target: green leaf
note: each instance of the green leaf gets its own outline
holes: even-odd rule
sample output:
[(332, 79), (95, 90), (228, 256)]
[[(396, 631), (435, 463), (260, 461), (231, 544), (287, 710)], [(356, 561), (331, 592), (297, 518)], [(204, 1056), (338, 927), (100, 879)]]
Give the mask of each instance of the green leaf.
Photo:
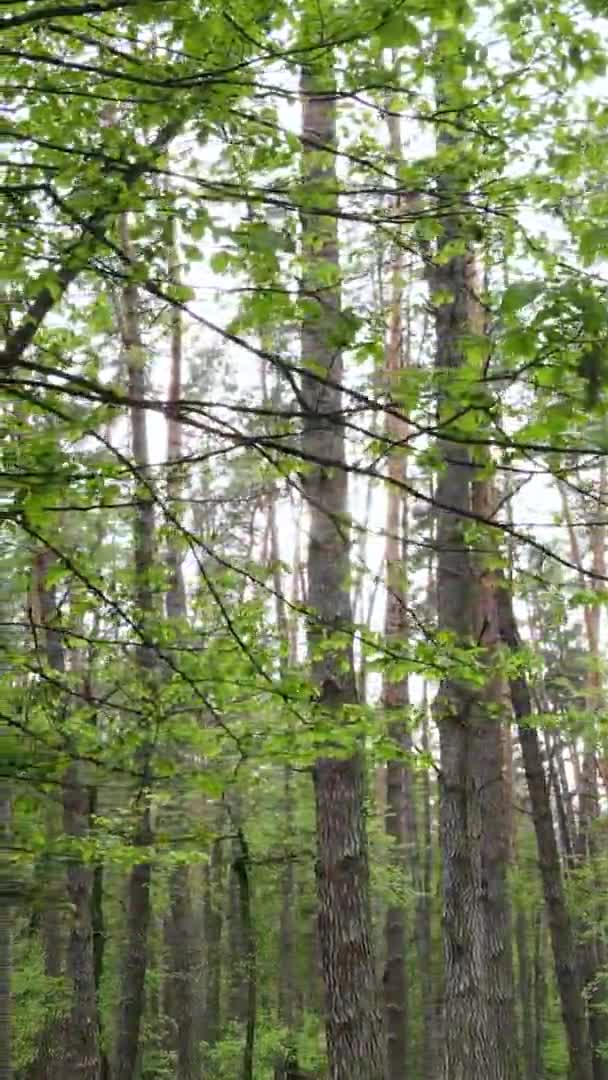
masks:
[(545, 287), (545, 282), (537, 280), (525, 282), (519, 282), (509, 285), (502, 297), (501, 309), (504, 315), (508, 315), (512, 314), (531, 304), (542, 292)]

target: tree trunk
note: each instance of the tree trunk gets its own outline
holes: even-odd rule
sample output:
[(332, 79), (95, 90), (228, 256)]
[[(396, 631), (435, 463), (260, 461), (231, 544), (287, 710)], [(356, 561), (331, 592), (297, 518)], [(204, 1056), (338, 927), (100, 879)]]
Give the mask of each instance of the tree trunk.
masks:
[[(386, 412), (385, 426), (390, 484), (387, 489), (385, 557), (386, 579), (385, 635), (388, 645), (403, 647), (407, 638), (407, 567), (404, 561), (407, 524), (407, 506), (402, 488), (407, 478), (406, 456), (393, 445), (406, 438), (409, 431), (408, 425), (390, 412)], [(387, 1080), (405, 1080), (412, 1072), (409, 1047), (407, 953), (408, 937), (404, 902), (398, 899), (389, 901), (385, 916), (384, 1014), (387, 1049)], [(385, 771), (386, 787), (385, 830), (391, 841), (392, 862), (399, 873), (405, 873), (407, 859), (412, 869), (415, 862), (417, 840), (414, 826), (413, 849), (408, 851), (408, 842), (412, 837), (414, 804), (411, 770), (399, 757), (387, 762)], [(404, 261), (401, 237), (398, 232), (393, 261), (388, 333), (385, 351), (384, 384), (389, 403), (398, 394), (400, 377), (408, 362), (404, 353), (402, 312)], [(409, 703), (408, 680), (406, 675), (395, 682), (385, 677), (383, 687), (383, 705), (388, 717), (388, 730), (392, 741), (399, 750), (411, 750), (411, 740), (407, 727), (407, 711)], [(388, 122), (391, 153), (398, 168), (402, 158), (399, 118), (390, 114)]]
[[(431, 802), (431, 784), (429, 770), (423, 770), (420, 780), (422, 798), (421, 851), (421, 889), (416, 908), (416, 924), (417, 952), (419, 959), (419, 977), (421, 981), (422, 1039), (420, 1062), (421, 1075), (435, 1080), (439, 1073), (438, 1048), (443, 1044), (441, 1011), (435, 1000), (436, 988), (434, 974), (432, 938), (433, 904), (433, 841), (432, 828), (433, 814)], [(423, 705), (422, 738), (422, 749), (425, 754), (429, 754), (429, 720), (425, 688), (425, 699)]]
[(544, 1062), (545, 1022), (547, 995), (546, 950), (546, 933), (543, 912), (538, 912), (535, 917), (534, 930), (534, 1018), (535, 1022), (534, 1035), (534, 1071), (532, 1075), (535, 1080), (544, 1080), (545, 1074)]
[[(144, 1014), (148, 935), (151, 916), (151, 864), (146, 850), (152, 843), (151, 815), (148, 798), (150, 779), (150, 751), (145, 730), (135, 759), (142, 778), (142, 808), (139, 812), (134, 835), (134, 846), (143, 849), (141, 858), (130, 871), (127, 887), (126, 941), (121, 974), (121, 988), (113, 1080), (134, 1080), (139, 1055), (141, 1026)], [(136, 610), (138, 614), (141, 643), (137, 646), (135, 659), (140, 675), (144, 700), (153, 698), (152, 675), (155, 656), (146, 638), (149, 632), (147, 622), (153, 610), (153, 599), (150, 576), (154, 561), (155, 526), (153, 497), (148, 486), (147, 468), (149, 463), (146, 416), (145, 411), (134, 404), (130, 409), (132, 454), (137, 476), (133, 532)], [(122, 344), (127, 365), (129, 393), (135, 401), (145, 398), (144, 346), (140, 325), (138, 289), (130, 280), (124, 287), (120, 312)], [(131, 256), (131, 248), (127, 218), (123, 215), (121, 222), (121, 240), (124, 251)]]
[[(474, 639), (485, 648), (488, 679), (479, 693), (484, 716), (479, 732), (477, 769), (480, 783), (481, 833), (481, 851), (484, 895), (489, 1003), (492, 1026), (502, 1058), (500, 1075), (514, 1079), (519, 1073), (516, 1045), (513, 1035), (515, 1028), (512, 921), (510, 896), (509, 870), (512, 854), (512, 823), (511, 808), (512, 794), (508, 772), (506, 742), (510, 737), (510, 724), (506, 718), (506, 688), (502, 675), (491, 667), (498, 662), (499, 632), (495, 574), (487, 567), (487, 555), (495, 554), (491, 536), (487, 533), (484, 542), (489, 550), (477, 552), (474, 567), (476, 578), (474, 592)], [(495, 518), (497, 502), (491, 481), (484, 479), (473, 482), (472, 507), (482, 521)]]
[[(504, 915), (494, 891), (502, 872), (503, 850), (492, 856), (486, 816), (488, 769), (497, 775), (500, 734), (485, 697), (464, 680), (453, 677), (444, 679), (435, 703), (440, 735), (441, 782), (440, 825), (443, 880), (443, 919), (445, 974), (445, 1079), (455, 1080), (501, 1080), (513, 1076), (511, 1037), (505, 1044), (499, 1022), (499, 1008), (505, 989), (496, 981), (506, 928), (500, 924)], [(474, 563), (464, 533), (472, 507), (472, 459), (467, 447), (446, 437), (438, 445), (443, 462), (437, 485), (437, 582), (439, 630), (452, 634), (461, 647), (479, 640), (480, 590), (476, 588)], [(471, 298), (475, 296), (475, 265), (460, 216), (462, 194), (452, 192), (446, 183), (442, 192), (445, 218), (438, 256), (449, 243), (465, 244), (465, 253), (437, 259), (429, 275), (433, 294), (451, 298), (436, 308), (436, 370), (438, 379), (440, 424), (450, 413), (448, 376), (464, 364), (463, 340), (473, 332)], [(487, 872), (494, 878), (490, 891)]]
[[(176, 1037), (177, 1063), (176, 1080), (193, 1080), (197, 1074), (196, 1048), (194, 1034), (194, 982), (193, 959), (194, 947), (193, 920), (189, 866), (180, 865), (172, 871), (169, 888), (169, 909), (167, 933), (169, 946), (168, 1002), (169, 1014)], [(171, 464), (167, 473), (168, 510), (171, 516), (170, 527), (177, 531), (179, 523), (179, 499), (183, 488), (178, 464), (183, 456), (181, 424), (177, 418), (177, 409), (181, 396), (183, 355), (182, 315), (179, 307), (174, 307), (171, 312), (171, 362), (168, 395), (169, 409), (167, 448), (167, 459)], [(167, 618), (178, 625), (187, 618), (187, 599), (180, 552), (176, 535), (172, 534), (167, 545), (166, 562), (169, 572), (169, 581), (165, 601)], [(174, 220), (168, 227), (168, 277), (173, 284), (180, 284), (178, 247)], [(177, 799), (176, 811), (183, 809)], [(179, 747), (175, 747), (175, 754), (179, 757)], [(176, 814), (179, 822), (182, 815)]]
[[(341, 723), (344, 706), (357, 702), (352, 647), (321, 648), (340, 629), (350, 634), (349, 539), (344, 433), (340, 420), (342, 375), (339, 271), (337, 221), (332, 215), (315, 217), (310, 211), (302, 213), (302, 366), (311, 370), (302, 380), (302, 395), (306, 416), (301, 439), (306, 453), (318, 462), (301, 479), (309, 510), (308, 604), (314, 613), (308, 628), (313, 677), (317, 687), (319, 716), (330, 716), (332, 726)], [(317, 880), (319, 911), (319, 934), (326, 999), (326, 1036), (330, 1080), (384, 1080), (384, 1046), (372, 941), (362, 758), (356, 750), (346, 759), (331, 756), (329, 749), (314, 765), (317, 835)], [(336, 144), (335, 83), (328, 64), (301, 73), (304, 197), (308, 203), (336, 206), (335, 155), (318, 149)]]
[(12, 972), (12, 936), (13, 904), (16, 898), (16, 891), (11, 872), (11, 860), (8, 854), (11, 834), (11, 800), (8, 785), (3, 783), (0, 787), (0, 1022), (0, 1080), (12, 1080), (12, 1017), (11, 994)]
[[(71, 910), (67, 941), (66, 970), (72, 988), (70, 1010), (63, 1037), (63, 1058), (61, 1069), (84, 1080), (99, 1080), (101, 1065), (99, 1043), (100, 1027), (95, 979), (92, 913), (93, 870), (76, 855), (71, 855), (67, 860), (67, 895)], [(77, 759), (77, 748), (68, 744), (68, 749), (74, 756), (65, 774), (62, 789), (63, 813), (63, 830), (66, 837), (77, 842), (85, 839), (89, 828), (91, 810), (89, 789), (83, 774), (83, 766)], [(36, 584), (41, 621), (45, 629), (45, 648), (47, 665), (59, 676), (66, 675), (66, 660), (61, 636), (54, 627), (57, 606), (54, 588), (46, 585), (46, 577), (52, 556), (43, 552), (36, 563), (37, 580)]]
[(219, 899), (224, 896), (223, 883), (223, 854), (222, 841), (215, 840), (212, 846), (210, 860), (205, 868), (203, 912), (203, 924), (205, 948), (205, 988), (203, 1022), (203, 1041), (210, 1047), (214, 1046), (220, 1035), (221, 971), (222, 912)]
[[(559, 853), (551, 809), (549, 789), (543, 763), (538, 732), (532, 725), (533, 715), (528, 685), (523, 675), (511, 677), (510, 684), (513, 707), (518, 723), (519, 738), (536, 836), (540, 871), (553, 951), (556, 978), (568, 1045), (572, 1080), (593, 1080), (591, 1047), (584, 1000), (576, 958), (575, 938), (565, 895)], [(512, 597), (504, 587), (499, 593), (499, 621), (501, 638), (514, 653), (521, 647), (512, 607)]]

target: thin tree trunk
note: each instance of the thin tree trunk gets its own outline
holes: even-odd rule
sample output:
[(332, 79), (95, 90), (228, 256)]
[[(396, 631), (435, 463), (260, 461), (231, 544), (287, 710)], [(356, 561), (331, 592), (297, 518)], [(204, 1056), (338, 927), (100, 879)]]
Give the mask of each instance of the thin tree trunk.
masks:
[(544, 1058), (546, 1005), (547, 1001), (546, 942), (546, 934), (543, 913), (538, 911), (535, 918), (534, 927), (534, 1018), (535, 1022), (534, 1033), (534, 1071), (532, 1075), (535, 1080), (544, 1080), (545, 1075)]
[[(64, 1031), (62, 1070), (86, 1080), (99, 1080), (101, 1065), (99, 1043), (100, 1024), (97, 1006), (93, 941), (92, 906), (93, 870), (73, 853), (67, 860), (67, 894), (71, 911), (67, 942), (66, 969), (71, 985), (70, 1013)], [(63, 813), (63, 830), (66, 837), (78, 843), (87, 837), (90, 821), (90, 794), (81, 763), (75, 755), (65, 774), (62, 789)], [(66, 675), (66, 661), (62, 638), (53, 625), (57, 614), (54, 588), (45, 584), (51, 558), (44, 552), (37, 565), (37, 588), (41, 621), (44, 627), (46, 660), (49, 667), (60, 676)], [(77, 756), (77, 750), (68, 744), (68, 749)]]
[[(421, 983), (422, 1027), (421, 1074), (431, 1080), (436, 1080), (439, 1071), (438, 1048), (443, 1042), (441, 1030), (441, 1013), (434, 999), (435, 989), (432, 940), (433, 899), (433, 841), (432, 828), (433, 814), (431, 802), (431, 785), (429, 772), (426, 768), (421, 775), (422, 812), (421, 861), (421, 891), (417, 902), (416, 917), (417, 950), (419, 959), (419, 976)], [(429, 720), (425, 687), (425, 699), (423, 705), (422, 736), (422, 749), (425, 754), (429, 754)]]
[[(313, 372), (303, 378), (302, 395), (306, 414), (301, 441), (306, 452), (317, 463), (301, 479), (309, 510), (308, 581), (307, 603), (316, 615), (309, 621), (309, 643), (313, 676), (318, 689), (318, 715), (330, 714), (332, 724), (340, 723), (344, 706), (357, 702), (352, 647), (320, 649), (339, 629), (350, 632), (349, 539), (344, 433), (340, 420), (341, 393), (322, 379), (324, 372), (337, 387), (341, 384), (340, 301), (337, 223), (333, 216), (314, 216), (308, 212), (302, 214), (302, 300), (305, 306), (301, 329), (302, 364)], [(332, 757), (329, 748), (314, 766), (317, 834), (317, 879), (319, 910), (319, 934), (326, 999), (326, 1038), (330, 1080), (385, 1080), (384, 1047), (372, 940), (362, 758), (358, 751), (346, 758)], [(336, 146), (335, 84), (328, 57), (325, 65), (301, 72), (304, 191), (314, 204), (335, 202), (336, 178), (335, 155), (316, 148)]]
[(212, 845), (209, 863), (205, 866), (203, 913), (203, 927), (205, 947), (205, 989), (203, 1023), (203, 1041), (212, 1048), (218, 1040), (220, 1034), (221, 978), (221, 960), (222, 912), (219, 898), (223, 896), (223, 848), (221, 840), (215, 840)]
[[(575, 938), (565, 895), (559, 854), (551, 808), (549, 790), (544, 768), (538, 732), (532, 724), (533, 713), (528, 686), (523, 674), (511, 678), (510, 683), (513, 707), (518, 723), (519, 737), (537, 843), (539, 866), (552, 944), (556, 978), (569, 1051), (571, 1080), (593, 1080), (592, 1059), (585, 1005), (576, 958)], [(510, 649), (517, 653), (521, 645), (512, 607), (512, 598), (505, 587), (499, 591), (499, 621), (501, 638)]]
[(0, 788), (0, 1080), (12, 1080), (12, 1010), (11, 995), (12, 973), (12, 937), (13, 907), (16, 897), (16, 890), (11, 869), (9, 850), (11, 835), (11, 799), (8, 785), (2, 784)]
[[(407, 528), (407, 505), (401, 488), (407, 477), (405, 452), (395, 449), (394, 444), (406, 439), (409, 431), (408, 425), (388, 411), (384, 422), (388, 445), (388, 475), (392, 482), (387, 489), (385, 557), (386, 578), (385, 637), (389, 644), (403, 647), (407, 637), (407, 593), (403, 535)], [(412, 1069), (409, 1044), (407, 954), (408, 935), (404, 902), (398, 899), (388, 902), (385, 918), (384, 1014), (387, 1048), (387, 1080), (406, 1080)], [(397, 756), (386, 764), (385, 830), (392, 844), (391, 853), (394, 866), (401, 875), (405, 873), (407, 856), (413, 861), (417, 840), (414, 832), (413, 852), (405, 849), (410, 838), (414, 804), (411, 769)], [(398, 233), (393, 262), (388, 334), (385, 352), (384, 385), (389, 402), (398, 393), (400, 377), (405, 366), (402, 317), (404, 260), (401, 237)], [(396, 681), (384, 678), (382, 701), (389, 719), (388, 729), (391, 740), (399, 750), (411, 750), (411, 740), (406, 724), (409, 695), (408, 678), (404, 676)], [(391, 153), (398, 167), (402, 157), (399, 116), (389, 115), (388, 122)]]
[[(127, 887), (126, 942), (121, 973), (118, 1027), (115, 1051), (113, 1080), (134, 1080), (140, 1049), (140, 1036), (144, 1012), (148, 938), (151, 915), (151, 866), (147, 850), (152, 842), (151, 813), (148, 798), (150, 779), (149, 748), (144, 730), (136, 761), (142, 774), (142, 801), (134, 836), (134, 845), (142, 849), (141, 859), (130, 870)], [(136, 607), (143, 639), (136, 649), (136, 662), (140, 675), (144, 700), (152, 695), (153, 652), (146, 639), (149, 632), (147, 622), (153, 610), (153, 599), (150, 576), (154, 561), (154, 503), (146, 482), (149, 462), (146, 417), (145, 411), (134, 404), (130, 409), (132, 454), (138, 482), (135, 497), (133, 532)], [(140, 325), (138, 289), (130, 280), (124, 287), (120, 305), (122, 343), (128, 372), (129, 393), (135, 401), (145, 398), (144, 346)], [(124, 214), (121, 220), (121, 240), (124, 251), (131, 256), (131, 248), (128, 223)]]
[[(296, 890), (294, 861), (287, 850), (281, 873), (281, 901), (279, 933), (278, 1012), (279, 1021), (287, 1030), (287, 1052), (295, 1066), (297, 1066), (294, 1040), (296, 1016)], [(272, 568), (277, 630), (281, 654), (281, 676), (286, 677), (290, 665), (296, 661), (294, 642), (286, 607), (280, 563), (281, 556), (276, 515), (276, 489), (272, 490), (269, 507), (270, 553)], [(291, 769), (288, 765), (283, 771), (283, 787), (282, 814), (286, 850), (292, 845), (294, 825), (294, 798)], [(299, 537), (296, 537), (296, 554), (299, 547)]]
[(241, 826), (238, 827), (238, 849), (233, 867), (238, 882), (243, 949), (243, 971), (245, 994), (245, 1014), (246, 1024), (242, 1063), (242, 1080), (253, 1080), (255, 1041), (257, 1021), (257, 967), (256, 946), (252, 912), (249, 849)]
[[(604, 971), (605, 947), (596, 927), (586, 925), (586, 920), (582, 918), (579, 947), (580, 966), (587, 998), (590, 1036), (593, 1052), (593, 1068), (594, 1080), (608, 1080), (608, 1058), (605, 1052), (608, 1045), (608, 1006), (606, 980)], [(600, 813), (597, 760), (594, 733), (585, 733), (579, 793), (579, 830), (575, 846), (575, 862), (590, 874), (600, 893), (606, 887), (598, 861), (595, 823)], [(583, 611), (589, 655), (585, 692), (585, 706), (588, 714), (587, 725), (591, 727), (595, 716), (605, 707), (601, 671), (601, 647), (600, 640), (602, 608), (600, 604), (586, 604)], [(605, 544), (606, 530), (603, 524), (589, 526), (594, 588), (598, 588), (606, 574)], [(588, 585), (583, 573), (583, 563), (577, 533), (571, 518), (566, 489), (560, 484), (563, 511), (568, 530), (572, 562), (578, 567), (581, 588)], [(607, 483), (606, 463), (600, 465), (599, 490), (600, 507), (606, 503)]]
[[(179, 865), (171, 873), (169, 889), (169, 910), (167, 931), (170, 955), (170, 969), (168, 977), (168, 1000), (170, 1007), (170, 1016), (176, 1036), (177, 1062), (176, 1080), (193, 1080), (197, 1074), (197, 1059), (194, 1032), (194, 975), (193, 966), (194, 944), (192, 904), (190, 882), (190, 868), (186, 865)], [(172, 527), (176, 530), (179, 519), (178, 500), (182, 492), (182, 484), (178, 465), (183, 455), (181, 425), (177, 417), (178, 404), (181, 397), (183, 357), (183, 333), (181, 310), (175, 306), (171, 313), (171, 362), (168, 395), (169, 408), (167, 450), (167, 459), (170, 464), (167, 475), (168, 505), (173, 518)], [(171, 535), (166, 551), (166, 562), (169, 573), (169, 583), (165, 600), (167, 619), (178, 625), (187, 618), (187, 602), (181, 557), (176, 536)], [(174, 220), (169, 225), (168, 246), (169, 278), (175, 285), (180, 283), (178, 247)]]

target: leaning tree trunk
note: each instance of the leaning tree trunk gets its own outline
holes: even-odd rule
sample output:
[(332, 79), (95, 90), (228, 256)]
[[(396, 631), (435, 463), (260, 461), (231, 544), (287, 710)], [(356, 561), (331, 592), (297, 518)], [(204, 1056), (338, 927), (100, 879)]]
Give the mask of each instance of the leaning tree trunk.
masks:
[[(593, 1080), (593, 1066), (585, 1004), (576, 957), (576, 946), (572, 923), (566, 900), (556, 834), (551, 809), (549, 788), (544, 768), (538, 733), (533, 724), (533, 713), (528, 683), (522, 674), (511, 677), (510, 685), (513, 708), (518, 724), (519, 739), (531, 806), (537, 844), (540, 871), (552, 945), (556, 979), (569, 1052), (571, 1080)], [(498, 593), (500, 635), (505, 644), (514, 652), (518, 652), (521, 643), (513, 612), (512, 597), (505, 586)]]
[[(349, 536), (344, 431), (340, 420), (342, 367), (337, 219), (331, 211), (337, 209), (335, 157), (336, 109), (333, 73), (329, 59), (301, 75), (303, 182), (301, 328), (302, 366), (310, 372), (302, 378), (302, 396), (305, 413), (301, 446), (311, 465), (301, 480), (309, 511), (308, 575), (309, 641), (313, 677), (317, 687), (317, 710), (323, 728), (341, 723), (345, 706), (357, 702), (352, 647), (330, 644), (338, 629), (349, 635), (352, 622), (349, 587)], [(330, 1080), (384, 1080), (383, 1037), (372, 942), (362, 754), (355, 748), (348, 757), (334, 757), (329, 746), (314, 766), (316, 810), (319, 934), (326, 999), (326, 1037)], [(330, 214), (314, 215), (314, 207), (329, 208)]]
[[(143, 851), (141, 857), (130, 871), (127, 886), (126, 940), (121, 973), (118, 1024), (112, 1080), (135, 1080), (145, 1002), (145, 982), (148, 958), (148, 934), (151, 916), (151, 866), (147, 850), (152, 842), (151, 812), (148, 800), (150, 780), (150, 749), (144, 729), (137, 755), (137, 768), (141, 775), (142, 805), (135, 827), (134, 844)], [(132, 452), (136, 484), (133, 529), (135, 596), (140, 642), (136, 647), (135, 662), (139, 674), (143, 703), (150, 705), (153, 699), (152, 675), (155, 664), (154, 653), (150, 645), (148, 621), (154, 608), (150, 576), (153, 567), (155, 538), (154, 505), (147, 470), (149, 462), (146, 417), (144, 409), (135, 404), (130, 409)], [(129, 393), (134, 402), (145, 398), (144, 345), (140, 326), (139, 297), (136, 284), (128, 281), (123, 290), (119, 312), (123, 351), (127, 367)], [(127, 218), (121, 218), (121, 242), (126, 255), (132, 256)]]

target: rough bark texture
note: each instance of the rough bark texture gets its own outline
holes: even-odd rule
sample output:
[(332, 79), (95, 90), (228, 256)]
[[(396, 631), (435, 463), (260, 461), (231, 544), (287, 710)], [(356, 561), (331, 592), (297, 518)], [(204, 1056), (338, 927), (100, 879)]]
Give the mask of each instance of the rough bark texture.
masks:
[[(519, 1072), (516, 1043), (512, 1036), (515, 1029), (514, 985), (512, 959), (512, 924), (509, 875), (512, 847), (511, 792), (508, 773), (506, 742), (510, 737), (510, 725), (506, 719), (506, 688), (502, 676), (496, 667), (500, 642), (495, 575), (487, 567), (487, 554), (493, 554), (492, 536), (488, 535), (483, 543), (490, 549), (478, 551), (475, 560), (474, 617), (474, 639), (486, 650), (487, 680), (479, 695), (484, 715), (479, 730), (477, 770), (479, 775), (482, 835), (481, 845), (490, 1018), (499, 1050), (501, 1075), (516, 1077)], [(482, 520), (492, 520), (495, 516), (497, 501), (490, 479), (483, 479), (473, 482), (472, 507)]]
[[(330, 715), (332, 724), (340, 723), (342, 707), (357, 700), (351, 649), (328, 651), (320, 658), (318, 648), (337, 628), (350, 628), (349, 559), (344, 433), (340, 421), (341, 393), (322, 379), (323, 371), (334, 384), (341, 384), (339, 259), (336, 218), (314, 215), (309, 211), (302, 216), (302, 300), (305, 306), (301, 329), (302, 365), (313, 365), (314, 375), (303, 377), (302, 394), (306, 416), (302, 439), (306, 453), (324, 462), (306, 472), (302, 484), (309, 508), (308, 603), (315, 613), (309, 624), (309, 640), (319, 711)], [(329, 748), (314, 767), (317, 832), (317, 878), (319, 913), (319, 934), (326, 999), (326, 1033), (330, 1080), (384, 1080), (384, 1046), (372, 943), (362, 760), (356, 751), (347, 759), (332, 757)], [(333, 76), (329, 70), (303, 71), (301, 81), (304, 190), (314, 195), (313, 204), (335, 206), (335, 155), (315, 148), (335, 146), (335, 105)]]
[[(576, 947), (572, 923), (566, 901), (555, 829), (551, 809), (549, 788), (544, 768), (538, 732), (530, 723), (533, 714), (528, 685), (523, 676), (515, 676), (510, 683), (513, 707), (518, 723), (519, 738), (536, 836), (540, 871), (553, 951), (556, 978), (569, 1051), (571, 1076), (572, 1080), (593, 1080), (592, 1059), (585, 1005), (576, 958)], [(499, 591), (499, 622), (501, 638), (515, 652), (520, 646), (519, 635), (513, 613), (511, 594), (504, 588)]]
[[(441, 796), (440, 819), (443, 881), (443, 914), (446, 1020), (444, 1073), (446, 1080), (500, 1080), (512, 1076), (512, 1053), (499, 1034), (497, 1006), (502, 995), (494, 979), (504, 931), (497, 900), (490, 901), (487, 879), (489, 848), (485, 838), (486, 773), (496, 767), (497, 747), (500, 743), (498, 726), (488, 713), (487, 705), (467, 683), (452, 677), (443, 681), (435, 706), (440, 733), (441, 767)], [(468, 449), (460, 442), (449, 442), (447, 438), (438, 443), (444, 462), (435, 493), (439, 509), (437, 533), (437, 595), (439, 628), (452, 634), (461, 645), (478, 639), (479, 590), (475, 588), (475, 568), (463, 531), (472, 507), (472, 461)], [(476, 289), (473, 256), (469, 252), (436, 262), (430, 275), (432, 291), (452, 297), (436, 308), (437, 362), (440, 422), (452, 409), (444, 401), (447, 374), (457, 371), (464, 359), (464, 339), (473, 331), (471, 301)], [(447, 214), (440, 248), (454, 240), (463, 243), (462, 224), (451, 191), (444, 191)], [(498, 876), (499, 857), (494, 867), (494, 878)]]

